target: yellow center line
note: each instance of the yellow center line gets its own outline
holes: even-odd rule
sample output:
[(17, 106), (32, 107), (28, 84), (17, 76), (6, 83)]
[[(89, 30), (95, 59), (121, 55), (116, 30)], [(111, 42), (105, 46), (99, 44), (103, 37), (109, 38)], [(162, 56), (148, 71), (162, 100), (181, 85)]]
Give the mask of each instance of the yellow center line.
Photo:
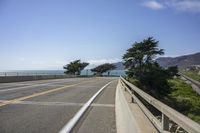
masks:
[(63, 87), (56, 88), (54, 89), (41, 92), (32, 94), (32, 95), (22, 97), (7, 101), (6, 101), (2, 103), (0, 103), (0, 107), (14, 103), (24, 100), (35, 97), (43, 95), (54, 92), (58, 91), (71, 87), (76, 86), (80, 84), (82, 84), (86, 82), (89, 82), (87, 81), (83, 81), (83, 82), (75, 84), (63, 86)]

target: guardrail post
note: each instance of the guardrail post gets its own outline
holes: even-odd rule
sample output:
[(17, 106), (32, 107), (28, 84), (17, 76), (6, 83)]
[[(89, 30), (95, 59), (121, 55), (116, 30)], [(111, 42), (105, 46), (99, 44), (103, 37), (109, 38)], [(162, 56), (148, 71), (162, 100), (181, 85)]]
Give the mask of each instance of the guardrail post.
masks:
[[(131, 99), (132, 103), (135, 103), (135, 101), (133, 97), (131, 98), (132, 100)], [(131, 91), (133, 95), (134, 95), (134, 91)]]
[(135, 101), (133, 97), (131, 97), (131, 102), (134, 103)]
[[(125, 85), (122, 86), (124, 86), (124, 90), (127, 91), (127, 89)], [(122, 80), (122, 82), (123, 82), (123, 81)]]
[(166, 115), (162, 113), (162, 127), (163, 131), (169, 131), (169, 119)]

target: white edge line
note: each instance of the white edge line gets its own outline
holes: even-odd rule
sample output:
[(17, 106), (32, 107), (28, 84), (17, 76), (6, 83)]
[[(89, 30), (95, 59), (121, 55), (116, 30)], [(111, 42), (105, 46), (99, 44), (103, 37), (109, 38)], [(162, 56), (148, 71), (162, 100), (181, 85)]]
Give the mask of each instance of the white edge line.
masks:
[(87, 109), (98, 95), (109, 85), (112, 81), (108, 83), (104, 86), (96, 93), (86, 102), (88, 103), (85, 103), (83, 107), (79, 110), (69, 122), (58, 132), (61, 133), (69, 133), (73, 128), (76, 124)]

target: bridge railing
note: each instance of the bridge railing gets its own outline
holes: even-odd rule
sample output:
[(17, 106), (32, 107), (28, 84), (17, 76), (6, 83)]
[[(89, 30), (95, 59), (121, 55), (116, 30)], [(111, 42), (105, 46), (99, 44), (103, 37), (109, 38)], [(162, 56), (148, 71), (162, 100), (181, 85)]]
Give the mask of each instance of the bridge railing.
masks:
[[(178, 125), (186, 131), (190, 133), (200, 133), (200, 125), (192, 120), (185, 116), (168, 106), (156, 99), (151, 96), (143, 91), (132, 84), (130, 83), (122, 77), (120, 77), (120, 82), (121, 80), (122, 85), (125, 89), (125, 90), (129, 92), (132, 97), (132, 102), (136, 102), (141, 109), (153, 124), (160, 132), (169, 132), (170, 128), (169, 122), (172, 121)], [(136, 93), (147, 102), (158, 110), (162, 113), (162, 117), (161, 121), (156, 118), (143, 103), (139, 99), (135, 94)]]

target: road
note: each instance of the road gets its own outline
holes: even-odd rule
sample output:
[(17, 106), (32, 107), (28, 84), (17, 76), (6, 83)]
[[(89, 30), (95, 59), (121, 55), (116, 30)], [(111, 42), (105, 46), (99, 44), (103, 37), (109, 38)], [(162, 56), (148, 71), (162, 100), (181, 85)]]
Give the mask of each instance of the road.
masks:
[(182, 79), (185, 80), (185, 81), (188, 85), (189, 83), (195, 92), (196, 91), (200, 96), (200, 82), (197, 81), (181, 73), (178, 74), (180, 74)]
[(12, 83), (0, 83), (0, 133), (48, 133), (56, 133), (62, 130), (76, 114), (91, 97), (97, 92), (105, 85), (111, 81), (112, 81), (95, 99), (91, 105), (86, 111), (75, 126), (71, 132), (88, 133), (96, 132), (97, 133), (105, 133), (116, 132), (115, 111), (115, 91), (117, 84), (118, 78), (105, 78), (74, 78), (62, 79), (50, 80), (32, 81)]

